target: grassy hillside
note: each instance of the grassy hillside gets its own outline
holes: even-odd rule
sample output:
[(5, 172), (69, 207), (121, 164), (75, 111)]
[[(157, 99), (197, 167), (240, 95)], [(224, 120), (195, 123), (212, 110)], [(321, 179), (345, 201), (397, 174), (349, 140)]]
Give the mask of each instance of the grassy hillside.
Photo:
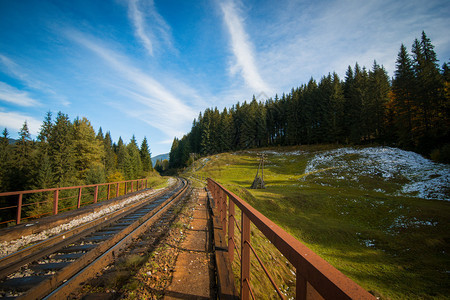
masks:
[[(450, 169), (448, 165), (435, 164), (413, 153), (391, 148), (372, 147), (368, 148), (337, 148), (333, 145), (263, 149), (216, 155), (196, 161), (186, 172), (210, 177), (216, 179), (308, 246), (322, 257), (366, 289), (386, 299), (445, 298), (450, 294), (450, 259), (448, 254), (450, 250), (450, 198), (449, 189)], [(289, 296), (293, 284), (291, 272), (283, 259), (263, 252), (267, 260), (276, 265), (276, 277), (282, 281), (283, 288)], [(258, 166), (257, 153), (264, 152), (268, 157), (264, 174), (266, 190), (249, 190)], [(263, 287), (256, 287), (259, 293), (265, 294)]]

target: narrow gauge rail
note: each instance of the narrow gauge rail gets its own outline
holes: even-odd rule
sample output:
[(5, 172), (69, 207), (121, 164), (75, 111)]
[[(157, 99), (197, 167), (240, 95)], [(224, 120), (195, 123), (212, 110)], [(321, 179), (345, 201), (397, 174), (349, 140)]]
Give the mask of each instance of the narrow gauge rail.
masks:
[(113, 260), (135, 239), (147, 230), (165, 212), (185, 194), (189, 187), (188, 182), (184, 179), (179, 179), (173, 189), (136, 204), (126, 211), (116, 212), (72, 229), (35, 245), (30, 246), (0, 259), (0, 295), (7, 299), (64, 299), (82, 283), (93, 277)]

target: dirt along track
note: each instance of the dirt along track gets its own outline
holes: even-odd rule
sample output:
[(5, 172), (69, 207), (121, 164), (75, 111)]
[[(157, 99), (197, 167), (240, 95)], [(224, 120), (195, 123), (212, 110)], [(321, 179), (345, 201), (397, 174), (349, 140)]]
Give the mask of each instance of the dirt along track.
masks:
[(30, 246), (4, 257), (0, 258), (0, 297), (14, 299), (62, 299), (74, 296), (73, 292), (79, 288), (80, 284), (84, 284), (103, 270), (120, 256), (138, 237), (159, 224), (171, 219), (170, 215), (174, 213), (175, 204), (185, 196), (189, 189), (188, 182), (180, 178), (174, 188), (155, 197), (151, 197), (142, 202), (131, 205), (124, 211), (114, 212), (88, 224), (81, 225), (59, 235), (59, 238), (52, 238), (47, 241)]

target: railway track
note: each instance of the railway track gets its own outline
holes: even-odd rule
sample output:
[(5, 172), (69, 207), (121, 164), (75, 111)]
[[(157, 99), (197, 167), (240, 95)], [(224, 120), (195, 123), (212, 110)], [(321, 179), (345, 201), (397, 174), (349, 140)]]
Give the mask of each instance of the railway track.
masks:
[(25, 248), (0, 259), (0, 297), (7, 299), (65, 299), (84, 282), (93, 277), (108, 265), (136, 239), (145, 232), (188, 191), (188, 184), (186, 180), (180, 178), (174, 188), (168, 191), (131, 206), (124, 211), (115, 212), (72, 229), (34, 245)]

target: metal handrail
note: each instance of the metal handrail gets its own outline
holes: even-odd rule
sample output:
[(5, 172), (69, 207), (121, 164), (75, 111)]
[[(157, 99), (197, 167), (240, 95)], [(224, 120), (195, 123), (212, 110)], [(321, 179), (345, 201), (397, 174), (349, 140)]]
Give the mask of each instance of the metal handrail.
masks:
[[(37, 217), (41, 215), (22, 217), (22, 208), (25, 206), (35, 205), (38, 203), (23, 203), (23, 195), (42, 193), (45, 192), (53, 192), (53, 199), (42, 202), (53, 202), (53, 215), (58, 214), (58, 202), (61, 200), (74, 199), (78, 199), (78, 203), (74, 206), (77, 208), (81, 207), (82, 203), (81, 202), (82, 196), (93, 196), (94, 198), (92, 202), (95, 203), (99, 200), (110, 199), (112, 195), (110, 194), (111, 186), (115, 186), (116, 197), (120, 196), (120, 185), (125, 184), (124, 194), (127, 194), (129, 190), (132, 192), (147, 188), (147, 179), (137, 179), (124, 181), (104, 183), (94, 184), (81, 186), (61, 187), (43, 189), (7, 192), (0, 193), (0, 197), (14, 196), (18, 196), (17, 205), (0, 208), (2, 210), (16, 208), (16, 219), (0, 222), (0, 224), (10, 223), (11, 222), (16, 221), (16, 225), (21, 223), (21, 220)], [(63, 198), (59, 198), (59, 192), (65, 190), (75, 190), (79, 189), (79, 194), (74, 196), (70, 196)], [(104, 186), (108, 186), (106, 198), (104, 197), (99, 198), (100, 192), (100, 187)], [(93, 192), (82, 193), (81, 191), (85, 188), (95, 188)], [(68, 210), (65, 208), (61, 210)], [(136, 185), (132, 184), (136, 182)], [(126, 185), (132, 183), (128, 186)], [(91, 201), (88, 201), (89, 204)]]
[(281, 299), (285, 299), (285, 297), (281, 292), (277, 285), (265, 266), (257, 254), (255, 250), (251, 244), (247, 241), (244, 243), (247, 243), (254, 254), (261, 267), (262, 267), (265, 273), (278, 295)]
[[(296, 269), (296, 299), (306, 299), (307, 295), (307, 290), (312, 286), (324, 299), (374, 299), (376, 298), (323, 259), (295, 238), (240, 198), (209, 177), (207, 187), (211, 194), (219, 211), (226, 205), (226, 197), (229, 201), (228, 209), (234, 211), (234, 205), (238, 206), (242, 214), (241, 253), (241, 299), (248, 300), (252, 292), (244, 284), (250, 282), (250, 262), (249, 255), (250, 249), (249, 245), (250, 239), (250, 222), (254, 224), (265, 236), (283, 255)], [(230, 226), (228, 230), (229, 237), (234, 236), (234, 227)], [(234, 250), (230, 244), (228, 248), (231, 262)], [(221, 225), (226, 229), (226, 224)], [(224, 221), (230, 222), (229, 218)]]

